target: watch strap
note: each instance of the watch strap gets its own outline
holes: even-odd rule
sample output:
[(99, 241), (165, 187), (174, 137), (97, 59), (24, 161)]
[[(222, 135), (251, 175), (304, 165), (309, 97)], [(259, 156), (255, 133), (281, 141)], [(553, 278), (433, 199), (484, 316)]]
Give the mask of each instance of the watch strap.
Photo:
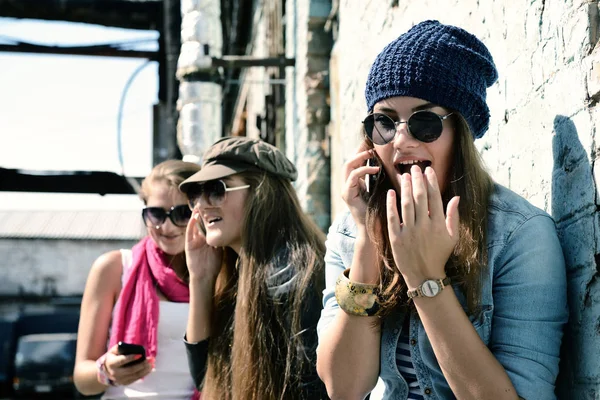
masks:
[(423, 284), (428, 281), (432, 280), (434, 281), (439, 285), (440, 289), (438, 293), (442, 291), (445, 287), (450, 285), (451, 284), (451, 280), (450, 278), (446, 276), (445, 278), (441, 279), (428, 279), (426, 280), (420, 285), (415, 289), (407, 291), (407, 295), (409, 299), (409, 300), (416, 297), (428, 297), (423, 294), (422, 289)]

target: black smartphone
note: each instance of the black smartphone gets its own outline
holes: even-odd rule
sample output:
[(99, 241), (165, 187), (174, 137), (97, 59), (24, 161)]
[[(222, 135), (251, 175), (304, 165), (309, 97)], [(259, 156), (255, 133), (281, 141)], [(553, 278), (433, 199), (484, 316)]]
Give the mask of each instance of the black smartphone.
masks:
[(142, 345), (126, 343), (121, 341), (118, 344), (118, 353), (121, 355), (126, 355), (137, 354), (141, 355), (141, 357), (126, 364), (123, 366), (130, 366), (138, 364), (142, 362), (146, 359), (146, 353), (145, 349)]
[[(374, 175), (366, 174), (365, 178), (366, 192), (370, 194), (372, 191), (375, 185), (376, 179), (376, 175)], [(374, 157), (367, 160), (366, 166), (375, 166), (377, 165), (377, 161)]]

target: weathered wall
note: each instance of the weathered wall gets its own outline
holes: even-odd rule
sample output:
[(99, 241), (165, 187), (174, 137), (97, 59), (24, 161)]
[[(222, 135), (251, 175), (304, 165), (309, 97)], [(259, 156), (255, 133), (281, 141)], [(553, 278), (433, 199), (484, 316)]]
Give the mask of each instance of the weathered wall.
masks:
[(106, 252), (117, 249), (132, 247), (137, 241), (54, 240), (28, 239), (1, 239), (0, 247), (0, 296), (10, 296), (23, 294), (32, 295), (57, 295), (61, 296), (82, 295), (90, 268), (97, 257)]
[[(246, 95), (246, 130), (247, 137), (260, 138), (260, 131), (256, 123), (258, 117), (263, 117), (265, 112), (265, 96), (269, 94), (271, 90), (268, 80), (266, 69), (262, 67), (247, 68), (243, 73), (242, 78), (244, 85), (241, 89)], [(263, 5), (257, 4), (254, 11), (252, 31), (252, 40), (250, 44), (250, 52), (247, 54), (257, 57), (269, 57), (268, 50), (266, 43), (267, 19)]]
[(286, 152), (298, 168), (299, 176), (295, 185), (304, 209), (325, 232), (330, 224), (330, 186), (329, 141), (327, 135), (327, 125), (330, 119), (329, 96), (329, 61), (332, 44), (331, 33), (325, 31), (324, 27), (331, 8), (331, 0), (287, 0), (286, 5), (286, 56), (297, 60), (294, 68), (287, 69), (286, 84)]
[(500, 76), (499, 80), (487, 93), (492, 116), (489, 133), (476, 142), (494, 178), (552, 214), (557, 223), (568, 268), (571, 319), (566, 335), (558, 390), (562, 399), (600, 399), (600, 266), (600, 214), (598, 188), (600, 177), (600, 142), (596, 132), (600, 114), (596, 102), (600, 95), (600, 48), (594, 51), (598, 38), (598, 1), (576, 1), (536, 0), (525, 2), (498, 0), (427, 1), (377, 0), (368, 1), (340, 0), (338, 37), (334, 45), (331, 74), (332, 86), (331, 138), (332, 216), (345, 209), (340, 197), (340, 166), (354, 151), (360, 140), (360, 123), (365, 114), (364, 87), (371, 62), (383, 46), (416, 23), (426, 19), (435, 19), (467, 29), (486, 43), (494, 57)]

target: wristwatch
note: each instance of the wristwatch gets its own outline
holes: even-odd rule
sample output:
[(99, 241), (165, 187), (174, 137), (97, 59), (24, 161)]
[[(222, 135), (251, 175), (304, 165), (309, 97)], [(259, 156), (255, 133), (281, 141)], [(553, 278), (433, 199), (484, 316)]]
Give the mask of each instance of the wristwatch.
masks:
[(446, 286), (450, 285), (451, 281), (449, 277), (446, 277), (442, 279), (429, 279), (425, 281), (414, 290), (409, 290), (407, 293), (409, 299), (416, 297), (427, 297), (432, 298), (439, 294)]

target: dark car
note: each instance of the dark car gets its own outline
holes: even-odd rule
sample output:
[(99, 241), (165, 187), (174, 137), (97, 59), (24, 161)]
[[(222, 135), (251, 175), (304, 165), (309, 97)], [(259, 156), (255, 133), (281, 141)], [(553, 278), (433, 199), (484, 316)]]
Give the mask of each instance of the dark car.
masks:
[(14, 353), (14, 337), (15, 325), (14, 318), (12, 319), (7, 316), (3, 316), (0, 320), (0, 398), (9, 396), (12, 392), (13, 363)]
[(78, 396), (73, 384), (73, 372), (75, 357), (77, 333), (45, 333), (24, 335), (19, 338), (15, 356), (15, 371), (13, 381), (13, 387), (16, 397), (26, 397), (36, 394), (64, 395), (66, 397)]

